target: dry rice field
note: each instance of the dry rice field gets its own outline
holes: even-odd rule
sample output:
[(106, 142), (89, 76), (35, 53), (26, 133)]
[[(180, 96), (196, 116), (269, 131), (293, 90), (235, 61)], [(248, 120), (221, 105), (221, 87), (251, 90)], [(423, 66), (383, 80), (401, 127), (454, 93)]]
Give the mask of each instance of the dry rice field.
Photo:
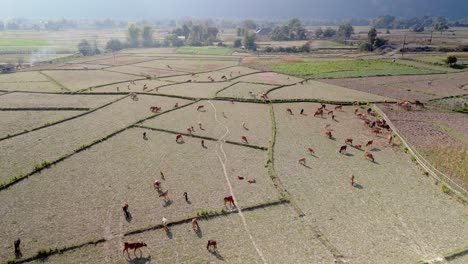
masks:
[[(467, 263), (468, 211), (463, 198), (446, 191), (413, 161), (397, 137), (391, 145), (386, 142), (393, 131), (384, 129), (375, 135), (353, 111), (373, 120), (381, 117), (365, 113), (374, 103), (399, 100), (422, 100), (428, 109), (406, 112), (392, 105), (387, 109), (379, 105), (413, 145), (433, 146), (433, 141), (455, 142), (459, 146), (466, 147), (467, 116), (442, 110), (428, 100), (464, 95), (466, 73), (337, 79), (312, 81), (273, 72), (263, 72), (239, 64), (239, 56), (176, 54), (174, 48), (124, 50), (116, 54), (77, 58), (57, 64), (29, 68), (27, 72), (0, 75), (0, 263), (199, 263), (417, 263), (442, 263), (452, 256), (450, 263)], [(141, 240), (148, 245), (130, 256), (122, 253), (123, 243)], [(338, 151), (348, 136), (363, 147), (359, 149), (349, 145), (343, 155)], [(21, 237), (21, 256), (15, 257), (12, 242)], [(168, 191), (167, 202), (153, 186), (155, 180), (161, 181), (161, 191)], [(452, 163), (439, 157), (446, 150), (440, 150), (434, 163), (441, 167)], [(218, 248), (213, 253), (206, 249), (207, 240), (217, 240)], [(128, 201), (131, 217), (126, 219), (120, 206)], [(326, 110), (323, 116), (314, 117), (314, 113), (324, 102)], [(236, 206), (225, 205), (223, 197), (232, 196)], [(199, 229), (192, 230), (192, 217), (198, 217)], [(264, 102), (259, 96), (266, 92), (272, 102)], [(376, 159), (372, 162), (364, 157), (366, 150)], [(332, 130), (332, 139), (325, 137), (325, 128)], [(340, 112), (329, 101), (344, 105)], [(355, 185), (350, 184), (349, 175), (355, 175)], [(168, 220), (167, 231), (162, 224), (162, 217)], [(464, 156), (457, 157), (457, 163), (463, 163)], [(150, 107), (162, 107), (156, 113)], [(372, 139), (372, 147), (363, 146)], [(175, 141), (179, 133), (184, 140)], [(327, 114), (331, 109), (336, 119)], [(304, 165), (297, 161), (305, 157)], [(307, 153), (310, 146), (315, 154)], [(449, 255), (456, 250), (462, 254)]]

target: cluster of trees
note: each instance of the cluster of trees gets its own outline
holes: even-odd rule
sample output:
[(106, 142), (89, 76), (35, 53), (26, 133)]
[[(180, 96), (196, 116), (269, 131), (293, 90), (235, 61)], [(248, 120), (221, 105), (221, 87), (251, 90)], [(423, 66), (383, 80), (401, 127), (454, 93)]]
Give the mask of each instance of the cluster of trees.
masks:
[(342, 37), (342, 38), (346, 39), (350, 38), (353, 33), (354, 33), (354, 29), (352, 25), (349, 23), (345, 23), (340, 25), (339, 24), (338, 30), (332, 29), (334, 28), (329, 27), (324, 30), (321, 28), (316, 29), (314, 33), (317, 38), (322, 38), (320, 37), (328, 38), (332, 38), (336, 36)]
[(91, 41), (89, 41), (85, 39), (83, 39), (78, 45), (78, 49), (81, 55), (82, 54), (84, 56), (91, 56), (101, 54), (101, 52), (98, 47), (97, 42), (95, 39)]
[(388, 42), (385, 39), (377, 37), (377, 31), (375, 27), (373, 27), (369, 30), (368, 35), (368, 42), (367, 42), (360, 44), (360, 47), (359, 47), (361, 51), (372, 51), (386, 44)]
[(301, 21), (299, 19), (295, 18), (296, 19), (292, 19), (286, 24), (288, 25), (279, 26), (275, 27), (270, 35), (271, 39), (277, 41), (299, 40), (304, 40), (307, 38), (305, 29), (302, 25)]
[[(173, 32), (173, 36), (169, 36), (168, 40), (175, 46), (180, 46), (178, 45), (183, 44), (191, 46), (199, 46), (210, 45), (214, 42), (218, 41), (217, 37), (218, 37), (219, 32), (218, 28), (211, 26), (207, 24), (194, 24), (189, 21), (189, 23), (184, 24), (180, 27), (176, 28)], [(179, 41), (174, 42), (177, 37), (178, 40), (179, 36), (184, 36), (184, 42), (180, 43)]]
[(128, 27), (127, 32), (127, 45), (123, 45), (131, 48), (146, 47), (150, 47), (154, 46), (153, 33), (154, 35), (154, 29), (151, 25), (146, 25), (142, 27), (140, 27), (134, 24), (132, 24)]
[(424, 31), (425, 28), (430, 28), (436, 31), (443, 31), (449, 28), (449, 22), (446, 18), (442, 17), (434, 17), (426, 16), (419, 18), (416, 17), (412, 18), (398, 18), (398, 19), (393, 16), (386, 15), (384, 16), (380, 16), (373, 19), (372, 22), (373, 27), (377, 28), (398, 29), (411, 29), (412, 31), (419, 32)]
[(308, 43), (305, 44), (299, 47), (294, 47), (296, 46), (290, 47), (267, 47), (262, 51), (268, 53), (272, 52), (277, 53), (307, 53), (311, 51), (310, 47)]

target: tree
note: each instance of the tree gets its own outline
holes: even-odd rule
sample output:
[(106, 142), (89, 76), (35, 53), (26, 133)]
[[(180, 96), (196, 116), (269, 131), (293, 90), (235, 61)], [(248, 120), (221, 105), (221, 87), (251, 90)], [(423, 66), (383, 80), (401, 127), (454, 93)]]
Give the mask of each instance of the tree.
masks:
[(142, 41), (143, 47), (149, 47), (153, 46), (153, 36), (154, 30), (152, 26), (151, 26), (148, 25), (143, 27), (142, 36)]
[(310, 52), (310, 48), (309, 43), (306, 43), (299, 47), (298, 52), (303, 52), (308, 53)]
[(337, 31), (332, 28), (329, 27), (327, 28), (323, 31), (323, 36), (326, 38), (330, 38), (336, 35)]
[(78, 45), (78, 49), (81, 55), (82, 54), (84, 56), (90, 56), (94, 55), (94, 49), (91, 45), (87, 40), (83, 39)]
[(174, 34), (167, 36), (166, 37), (163, 43), (163, 46), (168, 46), (170, 45), (174, 47), (180, 47), (184, 45), (184, 41), (178, 38), (178, 36)]
[(318, 39), (319, 38), (323, 35), (323, 31), (321, 27), (319, 27), (319, 28), (315, 30), (315, 35)]
[(361, 43), (359, 46), (359, 50), (362, 51), (372, 51), (372, 46), (371, 44), (366, 42), (367, 43)]
[(373, 27), (369, 30), (368, 35), (368, 40), (371, 45), (374, 43), (377, 36), (377, 31), (375, 27)]
[(0, 31), (4, 31), (5, 28), (4, 23), (3, 21), (0, 21)]
[(106, 50), (113, 52), (119, 51), (120, 50), (124, 47), (122, 43), (119, 39), (114, 39), (116, 38), (109, 40), (106, 45)]
[(458, 59), (454, 56), (448, 56), (446, 60), (444, 61), (451, 67), (452, 67), (456, 64), (457, 60)]
[(349, 23), (345, 23), (345, 24), (340, 25), (338, 29), (338, 34), (346, 39), (351, 37), (351, 36), (354, 32), (354, 28)]
[(242, 40), (240, 39), (236, 39), (234, 42), (233, 46), (235, 47), (233, 48), (238, 48), (242, 46)]
[(373, 18), (372, 25), (376, 28), (393, 28), (393, 24), (395, 20), (395, 18), (394, 16), (386, 15), (384, 16), (380, 16), (374, 19)]
[(249, 19), (247, 20), (246, 20), (242, 22), (242, 26), (246, 29), (255, 29), (257, 28), (257, 24), (253, 20)]
[(288, 23), (289, 33), (289, 38), (293, 40), (302, 40), (306, 39), (306, 35), (305, 32), (306, 32), (300, 20), (296, 18), (293, 18), (295, 19), (291, 19)]
[(140, 43), (140, 37), (141, 29), (135, 25), (133, 24), (128, 28), (127, 33), (127, 40), (130, 47), (133, 48), (139, 47)]
[(417, 24), (419, 25), (414, 25), (410, 27), (410, 30), (414, 32), (423, 32), (425, 28), (424, 27), (424, 26)]
[(244, 37), (243, 42), (243, 44), (246, 49), (255, 51), (256, 50), (256, 46), (255, 39), (256, 41), (256, 36), (255, 34), (251, 32), (247, 32)]
[(386, 44), (387, 42), (388, 41), (382, 38), (377, 37), (374, 41), (373, 43), (373, 47), (376, 48), (378, 48)]

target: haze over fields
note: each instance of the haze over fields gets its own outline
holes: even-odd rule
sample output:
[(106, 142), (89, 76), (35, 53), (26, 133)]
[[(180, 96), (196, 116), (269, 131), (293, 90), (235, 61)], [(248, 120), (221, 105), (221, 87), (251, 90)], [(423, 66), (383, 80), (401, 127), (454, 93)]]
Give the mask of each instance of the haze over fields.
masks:
[(13, 1), (1, 0), (0, 17), (59, 18), (99, 18), (108, 17), (116, 19), (136, 19), (160, 17), (174, 17), (193, 16), (197, 17), (260, 18), (312, 17), (326, 19), (367, 18), (388, 14), (392, 14), (398, 17), (409, 17), (429, 15), (434, 16), (442, 16), (454, 19), (464, 17), (468, 8), (468, 0), (396, 0), (392, 1), (380, 0), (295, 0), (286, 2), (282, 0), (257, 0), (253, 1), (247, 0), (228, 1), (212, 0), (175, 0), (169, 1), (155, 0), (138, 0), (134, 1), (112, 0), (102, 0), (98, 1), (92, 0), (73, 1), (53, 0), (21, 0)]

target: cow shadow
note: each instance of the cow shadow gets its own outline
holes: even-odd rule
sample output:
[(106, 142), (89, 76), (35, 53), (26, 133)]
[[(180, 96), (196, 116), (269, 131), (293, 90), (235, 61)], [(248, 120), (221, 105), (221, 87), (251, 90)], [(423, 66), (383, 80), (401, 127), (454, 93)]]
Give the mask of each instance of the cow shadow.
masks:
[(133, 217), (131, 213), (129, 211), (128, 216), (125, 216), (126, 221), (129, 223), (132, 221)]
[(355, 189), (361, 189), (359, 190), (363, 189), (363, 186), (361, 184), (357, 183), (355, 183), (353, 187), (357, 188)]
[(20, 248), (19, 250), (15, 252), (15, 258), (18, 259), (22, 258), (23, 255)]
[(169, 201), (165, 201), (163, 207), (167, 207), (171, 205), (173, 202), (172, 200), (167, 200)]
[(311, 167), (306, 164), (302, 164), (300, 165), (306, 168), (311, 169), (313, 168)]
[(165, 230), (166, 236), (170, 239), (174, 238), (173, 237), (173, 234), (169, 228), (166, 228)]
[(354, 154), (350, 153), (349, 154), (348, 152), (343, 155), (347, 156), (354, 156)]
[(139, 257), (132, 259), (127, 259), (127, 263), (130, 264), (141, 264), (150, 263), (151, 261), (151, 256), (145, 257), (144, 258), (140, 256), (141, 257)]
[(200, 227), (197, 227), (196, 231), (195, 229), (195, 234), (196, 234), (198, 238), (202, 238), (203, 236), (203, 232)]
[(373, 151), (378, 152), (382, 150), (378, 148), (377, 148), (373, 147), (375, 148), (371, 148), (370, 151)]
[(212, 255), (214, 255), (218, 260), (223, 261), (224, 261), (224, 259), (222, 255), (221, 256), (217, 250), (213, 250), (215, 251), (210, 251)]
[(181, 141), (177, 141), (177, 144), (185, 144), (185, 141), (183, 140), (179, 140)]

